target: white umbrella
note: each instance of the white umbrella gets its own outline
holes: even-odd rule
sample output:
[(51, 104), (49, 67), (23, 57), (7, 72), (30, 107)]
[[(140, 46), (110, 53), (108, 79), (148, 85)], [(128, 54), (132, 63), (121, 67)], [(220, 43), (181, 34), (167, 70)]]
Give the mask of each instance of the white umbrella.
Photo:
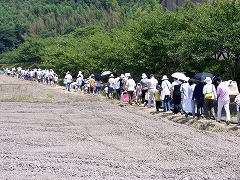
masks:
[(184, 80), (186, 79), (186, 78), (185, 74), (180, 72), (176, 72), (171, 75), (173, 78)]
[(109, 75), (113, 72), (109, 71), (105, 71), (101, 73), (101, 76), (104, 76)]

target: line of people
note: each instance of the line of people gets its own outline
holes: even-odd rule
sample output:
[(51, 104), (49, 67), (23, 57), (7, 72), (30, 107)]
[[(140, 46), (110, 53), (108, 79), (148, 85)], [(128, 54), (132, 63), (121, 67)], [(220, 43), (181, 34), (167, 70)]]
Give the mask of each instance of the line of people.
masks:
[[(153, 74), (150, 74), (149, 79), (145, 73), (142, 73), (141, 79), (136, 83), (129, 72), (116, 77), (112, 73), (109, 77), (108, 81), (104, 86), (101, 80), (95, 78), (93, 74), (88, 78), (84, 79), (83, 73), (80, 70), (75, 81), (69, 71), (64, 78), (64, 82), (68, 91), (72, 88), (76, 91), (83, 91), (86, 93), (99, 94), (102, 89), (104, 91), (107, 98), (127, 101), (131, 105), (135, 104), (141, 106), (147, 106), (148, 108), (155, 107), (158, 113), (162, 104), (163, 112), (176, 114), (180, 113), (184, 113), (187, 118), (190, 115), (198, 119), (203, 118), (215, 120), (220, 123), (221, 119), (222, 110), (224, 107), (226, 114), (226, 123), (230, 124), (230, 98), (228, 90), (229, 81), (224, 81), (220, 78), (215, 78), (216, 85), (213, 84), (213, 80), (209, 77), (206, 77), (204, 81), (197, 81), (188, 77), (179, 79), (173, 76), (173, 82), (171, 83), (166, 75), (163, 75), (160, 84)], [(20, 68), (10, 70), (9, 68), (5, 69), (5, 73), (9, 76), (15, 77), (20, 79), (35, 80), (44, 84), (55, 85), (58, 83), (58, 76), (51, 68), (50, 70), (46, 69), (43, 70), (39, 69), (24, 69)], [(238, 115), (238, 125), (240, 125), (240, 94), (235, 99)], [(217, 117), (214, 108), (215, 102), (217, 102)], [(124, 100), (125, 94), (127, 98)]]

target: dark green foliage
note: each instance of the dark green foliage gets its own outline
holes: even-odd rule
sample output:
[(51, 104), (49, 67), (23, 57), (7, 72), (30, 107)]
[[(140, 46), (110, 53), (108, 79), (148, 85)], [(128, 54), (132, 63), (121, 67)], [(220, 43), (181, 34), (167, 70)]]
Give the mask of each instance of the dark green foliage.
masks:
[[(140, 78), (141, 73), (153, 73), (160, 79), (163, 74), (169, 75), (177, 71), (186, 72), (187, 76), (192, 76), (197, 72), (206, 71), (221, 76), (225, 79), (240, 79), (240, 62), (240, 36), (240, 5), (238, 1), (211, 1), (196, 5), (188, 2), (183, 8), (178, 8), (178, 12), (162, 12), (162, 6), (155, 0), (148, 1), (120, 0), (101, 0), (97, 1), (81, 0), (45, 0), (39, 1), (35, 0), (15, 1), (0, 1), (0, 17), (4, 17), (0, 24), (3, 30), (6, 24), (10, 30), (5, 32), (10, 43), (5, 44), (1, 42), (0, 47), (5, 47), (2, 52), (7, 51), (1, 57), (1, 63), (23, 63), (30, 62), (54, 69), (59, 75), (64, 75), (66, 71), (71, 71), (74, 76), (80, 69), (87, 75), (108, 70), (120, 73), (130, 72), (136, 80)], [(14, 51), (9, 50), (18, 46), (19, 40), (27, 40)]]

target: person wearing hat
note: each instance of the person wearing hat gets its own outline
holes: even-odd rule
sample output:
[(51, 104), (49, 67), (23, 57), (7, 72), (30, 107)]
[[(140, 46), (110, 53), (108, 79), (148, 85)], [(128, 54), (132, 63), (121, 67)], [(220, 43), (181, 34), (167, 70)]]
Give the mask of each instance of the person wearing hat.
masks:
[(108, 84), (109, 84), (108, 89), (108, 94), (110, 99), (113, 99), (114, 83), (115, 83), (114, 75), (112, 73), (109, 77)]
[(126, 88), (129, 96), (129, 104), (132, 105), (133, 98), (136, 86), (136, 84), (132, 77), (130, 76), (129, 76), (126, 84)]
[(204, 100), (204, 104), (205, 110), (204, 108), (205, 116), (208, 119), (215, 119), (214, 104), (214, 100), (218, 99), (217, 98), (216, 89), (214, 85), (212, 83), (212, 79), (210, 77), (206, 77), (204, 81), (206, 83), (203, 88)]
[(217, 79), (216, 77), (216, 81), (218, 85), (217, 87), (217, 91), (218, 103), (217, 118), (217, 122), (220, 122), (221, 120), (221, 116), (222, 108), (224, 107), (226, 114), (226, 124), (228, 125), (230, 122), (230, 107), (229, 109), (230, 102), (229, 89), (228, 87), (230, 83), (229, 81), (222, 81), (222, 78), (218, 77)]
[(187, 118), (189, 114), (192, 114), (192, 93), (193, 93), (188, 82), (189, 78), (190, 79), (189, 77), (185, 77), (183, 80), (184, 82), (182, 83), (180, 88), (182, 100), (182, 109), (185, 114), (185, 115)]
[(152, 108), (151, 107), (152, 102), (154, 107), (156, 106), (155, 101), (155, 99), (154, 94), (156, 90), (156, 87), (158, 84), (157, 78), (156, 80), (153, 74), (152, 75), (151, 73), (150, 78), (148, 82), (148, 90), (150, 94), (149, 95), (148, 106), (147, 104), (148, 108)]
[(70, 87), (72, 82), (72, 77), (69, 71), (66, 73), (66, 74), (65, 78), (64, 78), (66, 82), (66, 87), (68, 91), (70, 91)]
[(162, 80), (161, 86), (162, 88), (161, 95), (164, 96), (163, 101), (163, 106), (164, 112), (169, 112), (170, 110), (170, 93), (171, 83), (169, 81), (167, 76), (165, 75), (163, 75)]
[(142, 96), (141, 94), (142, 98), (141, 96), (142, 102), (142, 104), (147, 104), (147, 102), (145, 102), (145, 96), (148, 90), (148, 83), (149, 79), (148, 79), (146, 74), (144, 73), (142, 73), (142, 78), (140, 82), (142, 90)]

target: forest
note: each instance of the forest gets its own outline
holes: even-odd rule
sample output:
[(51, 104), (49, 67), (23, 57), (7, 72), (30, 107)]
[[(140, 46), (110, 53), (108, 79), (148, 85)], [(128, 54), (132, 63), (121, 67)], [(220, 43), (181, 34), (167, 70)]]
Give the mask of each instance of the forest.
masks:
[(12, 67), (19, 66), (27, 68), (52, 68), (62, 77), (68, 70), (75, 76), (80, 69), (87, 76), (91, 74), (109, 70), (118, 73), (130, 72), (136, 80), (144, 72), (148, 74), (154, 73), (159, 79), (164, 74), (169, 75), (176, 71), (184, 72), (191, 77), (197, 72), (210, 72), (225, 79), (230, 79), (240, 81), (240, 10), (240, 2), (236, 0), (224, 0), (206, 1), (200, 4), (195, 4), (188, 0), (182, 7), (178, 7), (176, 12), (163, 11), (160, 1), (154, 0), (74, 0), (1, 0), (0, 5), (0, 61), (1, 67)]

